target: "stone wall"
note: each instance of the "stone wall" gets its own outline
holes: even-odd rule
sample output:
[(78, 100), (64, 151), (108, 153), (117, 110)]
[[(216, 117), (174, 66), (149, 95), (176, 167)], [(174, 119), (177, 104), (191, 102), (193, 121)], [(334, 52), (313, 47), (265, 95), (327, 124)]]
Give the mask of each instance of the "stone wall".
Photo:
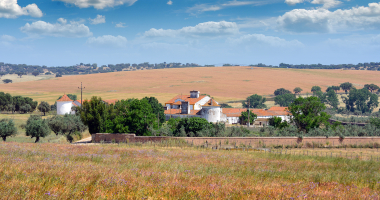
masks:
[(328, 146), (353, 145), (380, 144), (380, 137), (348, 137), (341, 139), (338, 137), (305, 137), (302, 139), (295, 137), (166, 137), (144, 136), (137, 136), (134, 134), (107, 134), (99, 133), (92, 135), (92, 142), (98, 143), (103, 142), (114, 142), (119, 143), (132, 142), (130, 143), (139, 142), (143, 143), (148, 142), (159, 142), (170, 139), (181, 140), (185, 140), (187, 143), (195, 145), (202, 145), (206, 143), (206, 141), (208, 145), (220, 145), (218, 144), (227, 145), (225, 144), (240, 146), (241, 144), (248, 145), (255, 147), (261, 147), (264, 145), (269, 147), (276, 145), (290, 145), (303, 144), (302, 147), (306, 147), (306, 143), (313, 144), (320, 144)]

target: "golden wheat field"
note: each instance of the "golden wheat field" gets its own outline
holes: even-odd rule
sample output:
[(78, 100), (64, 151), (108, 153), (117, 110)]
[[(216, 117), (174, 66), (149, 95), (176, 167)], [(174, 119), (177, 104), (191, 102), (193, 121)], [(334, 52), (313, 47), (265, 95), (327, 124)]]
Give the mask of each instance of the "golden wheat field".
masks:
[(64, 93), (68, 93), (80, 95), (79, 85), (82, 81), (85, 88), (83, 92), (83, 98), (88, 99), (95, 95), (107, 99), (141, 98), (147, 96), (155, 96), (162, 104), (170, 99), (175, 95), (180, 94), (188, 94), (190, 90), (198, 90), (203, 94), (208, 94), (214, 97), (217, 101), (224, 102), (234, 100), (241, 100), (252, 94), (268, 95), (273, 94), (274, 90), (282, 87), (291, 91), (296, 87), (301, 87), (304, 93), (310, 92), (312, 86), (317, 85), (325, 89), (329, 86), (334, 85), (349, 81), (359, 88), (368, 83), (373, 83), (380, 86), (379, 71), (355, 70), (337, 70), (283, 69), (248, 67), (203, 67), (200, 68), (164, 69), (118, 72), (97, 74), (65, 76), (61, 78), (52, 78), (48, 80), (44, 80), (21, 82), (0, 85), (0, 91), (27, 96), (39, 101), (47, 101), (52, 104), (58, 97)]

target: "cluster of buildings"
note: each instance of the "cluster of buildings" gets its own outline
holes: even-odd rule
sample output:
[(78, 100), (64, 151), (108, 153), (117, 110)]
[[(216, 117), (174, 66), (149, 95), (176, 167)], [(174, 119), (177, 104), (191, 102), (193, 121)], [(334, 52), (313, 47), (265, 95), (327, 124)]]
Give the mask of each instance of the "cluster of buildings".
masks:
[[(203, 118), (212, 123), (223, 122), (227, 124), (236, 124), (240, 123), (240, 117), (242, 112), (246, 112), (248, 108), (221, 108), (218, 102), (206, 95), (200, 95), (200, 91), (190, 91), (190, 95), (178, 95), (166, 102), (164, 106), (166, 119), (175, 118), (185, 118), (198, 117)], [(287, 121), (290, 122), (290, 114), (286, 107), (272, 107), (268, 109), (251, 109), (249, 110), (257, 115), (254, 125), (259, 126), (268, 125), (269, 118), (275, 117), (281, 117), (283, 121)], [(57, 115), (72, 114), (76, 114), (71, 107), (80, 106), (83, 103), (79, 100), (72, 101), (67, 95), (63, 95), (57, 102)], [(113, 104), (119, 100), (115, 99), (108, 100), (103, 100), (104, 103)]]

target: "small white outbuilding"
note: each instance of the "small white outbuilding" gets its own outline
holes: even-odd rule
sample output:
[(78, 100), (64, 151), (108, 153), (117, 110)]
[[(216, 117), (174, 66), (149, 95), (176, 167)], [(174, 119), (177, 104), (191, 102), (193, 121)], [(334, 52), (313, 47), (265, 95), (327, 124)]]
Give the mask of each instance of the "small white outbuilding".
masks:
[(73, 104), (73, 100), (72, 100), (65, 94), (58, 100), (57, 101), (57, 115), (74, 114), (76, 113), (73, 111), (72, 110)]

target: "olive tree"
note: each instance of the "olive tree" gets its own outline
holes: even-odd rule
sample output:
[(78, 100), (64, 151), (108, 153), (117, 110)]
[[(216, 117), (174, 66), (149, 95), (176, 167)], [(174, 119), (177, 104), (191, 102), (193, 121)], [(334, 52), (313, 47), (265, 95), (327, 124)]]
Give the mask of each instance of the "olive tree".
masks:
[(47, 111), (48, 112), (49, 112), (51, 108), (51, 107), (47, 102), (43, 101), (42, 100), (38, 107), (38, 109), (39, 111), (44, 113), (44, 117)]
[(296, 87), (293, 91), (295, 94), (299, 94), (303, 91), (300, 87)]
[(348, 92), (349, 91), (353, 88), (353, 87), (352, 83), (346, 82), (344, 84), (343, 82), (340, 86), (341, 89), (345, 91), (346, 95)]
[(17, 129), (15, 125), (15, 124), (12, 119), (1, 119), (0, 122), (0, 137), (4, 140), (2, 141), (6, 141), (6, 138), (10, 136), (13, 136), (17, 134)]
[(26, 132), (26, 136), (31, 136), (31, 138), (35, 137), (36, 139), (35, 143), (39, 142), (39, 141), (41, 137), (45, 137), (50, 134), (51, 130), (49, 128), (47, 121), (41, 118), (41, 116), (35, 115), (31, 115), (28, 119), (25, 128)]

